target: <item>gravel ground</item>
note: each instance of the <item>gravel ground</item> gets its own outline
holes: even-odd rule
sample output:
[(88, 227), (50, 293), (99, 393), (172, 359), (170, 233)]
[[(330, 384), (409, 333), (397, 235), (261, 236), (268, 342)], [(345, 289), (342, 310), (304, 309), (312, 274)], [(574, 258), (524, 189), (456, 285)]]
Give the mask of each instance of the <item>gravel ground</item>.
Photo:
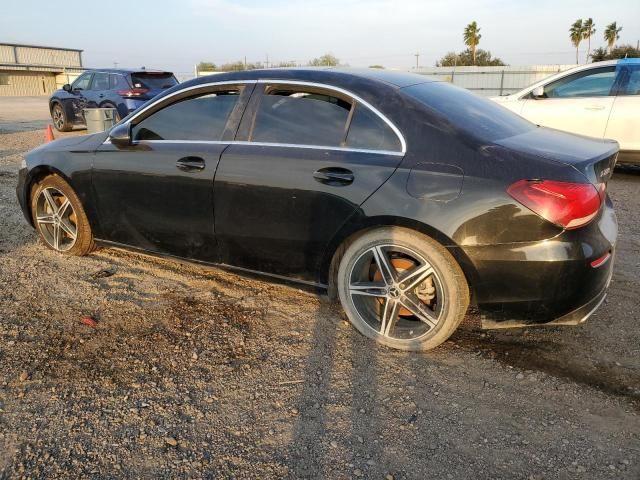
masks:
[[(609, 186), (621, 223), (616, 269), (607, 301), (583, 327), (482, 332), (477, 317), (471, 313), (450, 341), (428, 354), (395, 352), (375, 345), (349, 327), (340, 309), (312, 290), (208, 268), (104, 248), (85, 258), (65, 258), (44, 248), (22, 218), (14, 192), (21, 154), (42, 142), (43, 132), (0, 127), (0, 467), (0, 478), (408, 478), (640, 479), (640, 340), (638, 290), (640, 283), (640, 174), (633, 171), (617, 172)], [(94, 329), (79, 322), (87, 314), (99, 321)]]

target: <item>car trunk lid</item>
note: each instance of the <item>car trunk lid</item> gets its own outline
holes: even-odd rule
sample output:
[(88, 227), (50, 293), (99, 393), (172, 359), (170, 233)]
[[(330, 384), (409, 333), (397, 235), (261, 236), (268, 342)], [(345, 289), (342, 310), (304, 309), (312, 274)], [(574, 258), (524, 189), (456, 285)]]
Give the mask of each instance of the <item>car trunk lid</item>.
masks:
[(498, 140), (494, 142), (504, 147), (537, 156), (573, 167), (580, 172), (594, 185), (599, 188), (607, 183), (612, 176), (617, 158), (619, 146), (615, 140), (604, 140), (572, 134), (553, 129), (543, 127), (539, 127), (522, 134)]

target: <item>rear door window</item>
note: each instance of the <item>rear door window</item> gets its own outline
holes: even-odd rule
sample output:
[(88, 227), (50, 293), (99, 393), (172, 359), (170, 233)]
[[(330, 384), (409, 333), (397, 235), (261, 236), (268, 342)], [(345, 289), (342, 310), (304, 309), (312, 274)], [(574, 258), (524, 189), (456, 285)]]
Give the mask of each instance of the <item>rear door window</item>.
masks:
[(115, 89), (119, 86), (123, 79), (124, 78), (120, 75), (116, 74), (110, 74), (109, 77), (109, 85), (111, 90)]
[(153, 73), (147, 72), (145, 73), (135, 73), (131, 74), (132, 83), (134, 88), (144, 88), (152, 90), (167, 89), (179, 84), (172, 73)]
[(181, 100), (167, 106), (143, 120), (132, 128), (132, 137), (134, 141), (149, 140), (217, 141), (221, 140), (230, 115), (238, 101), (240, 90), (233, 89), (202, 95)]
[(397, 135), (385, 121), (371, 110), (362, 104), (357, 104), (351, 121), (346, 139), (346, 146), (354, 148), (388, 151), (401, 151), (401, 146), (400, 141)]
[(326, 146), (342, 146), (345, 138), (351, 103), (342, 98), (317, 90), (300, 88), (292, 89), (270, 88), (262, 96), (255, 119), (250, 139), (254, 142)]

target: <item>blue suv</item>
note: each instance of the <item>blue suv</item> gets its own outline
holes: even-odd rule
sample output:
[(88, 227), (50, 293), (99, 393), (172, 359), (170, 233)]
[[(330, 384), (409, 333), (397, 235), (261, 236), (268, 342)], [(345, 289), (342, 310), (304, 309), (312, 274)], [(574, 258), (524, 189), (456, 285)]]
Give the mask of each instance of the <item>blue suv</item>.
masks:
[(54, 126), (59, 131), (69, 131), (76, 125), (85, 126), (84, 108), (115, 108), (117, 112), (117, 119), (123, 118), (155, 96), (179, 83), (172, 72), (147, 70), (143, 68), (138, 70), (110, 69), (94, 69), (85, 71), (71, 84), (64, 85), (62, 89), (55, 91), (49, 101), (50, 111)]

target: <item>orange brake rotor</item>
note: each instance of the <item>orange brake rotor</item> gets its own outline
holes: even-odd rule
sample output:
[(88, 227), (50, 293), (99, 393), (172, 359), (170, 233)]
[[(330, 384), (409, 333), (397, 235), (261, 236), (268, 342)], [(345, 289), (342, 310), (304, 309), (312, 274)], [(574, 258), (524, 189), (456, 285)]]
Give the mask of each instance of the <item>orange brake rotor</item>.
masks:
[[(409, 259), (403, 258), (394, 258), (390, 261), (399, 274), (416, 266), (415, 262)], [(373, 276), (373, 281), (379, 282), (383, 280), (382, 275), (379, 268), (377, 268)], [(412, 314), (407, 308), (401, 307), (399, 311), (399, 315), (406, 316), (412, 316)], [(382, 302), (382, 298), (380, 301)]]

